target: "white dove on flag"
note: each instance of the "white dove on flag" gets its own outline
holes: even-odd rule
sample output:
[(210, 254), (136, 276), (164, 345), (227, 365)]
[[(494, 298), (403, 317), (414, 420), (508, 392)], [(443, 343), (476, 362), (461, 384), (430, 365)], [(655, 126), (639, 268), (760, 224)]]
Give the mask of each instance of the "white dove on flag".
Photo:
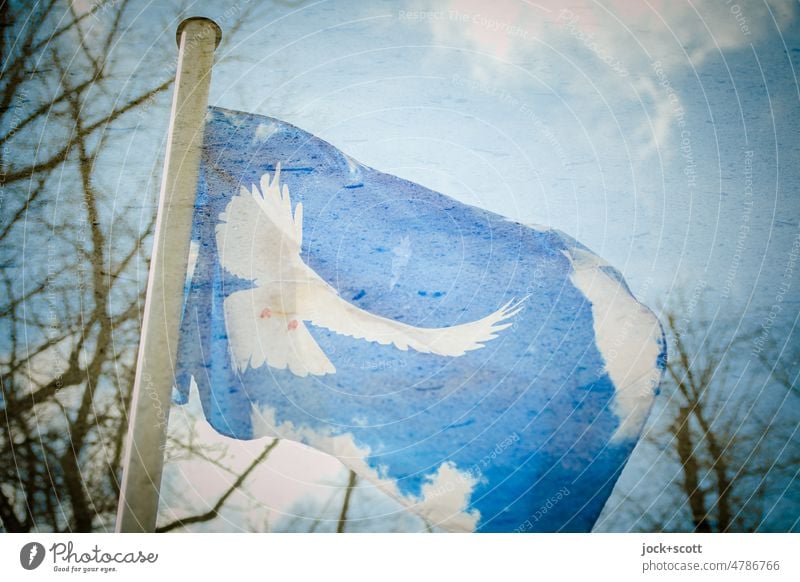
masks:
[(288, 369), (297, 376), (333, 374), (336, 369), (306, 327), (305, 321), (340, 334), (384, 345), (391, 344), (404, 352), (410, 348), (419, 352), (454, 357), (482, 347), (510, 325), (509, 319), (519, 312), (525, 299), (517, 302), (510, 301), (483, 319), (448, 327), (432, 328), (416, 327), (370, 313), (349, 303), (330, 285), (302, 260), (301, 254), (303, 219), (302, 203), (297, 204), (293, 214), (288, 187), (280, 184), (280, 165), (277, 165), (271, 181), (269, 173), (263, 175), (259, 187), (254, 185), (250, 191), (242, 187), (238, 196), (233, 197), (221, 215), (215, 232), (221, 265), (234, 276), (256, 283), (254, 288), (233, 293), (224, 300), (225, 323), (232, 357), (239, 371), (266, 365), (278, 369)]

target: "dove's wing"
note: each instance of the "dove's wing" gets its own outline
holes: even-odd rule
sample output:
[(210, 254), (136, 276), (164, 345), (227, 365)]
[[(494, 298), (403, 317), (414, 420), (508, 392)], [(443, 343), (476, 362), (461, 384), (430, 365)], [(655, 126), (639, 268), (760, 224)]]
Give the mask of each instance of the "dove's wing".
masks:
[(261, 177), (260, 188), (254, 185), (250, 191), (242, 187), (239, 194), (229, 202), (216, 228), (217, 245), (221, 263), (226, 270), (239, 277), (250, 280), (263, 281), (275, 278), (290, 263), (298, 261), (302, 242), (302, 204), (298, 202), (293, 216), (288, 187), (280, 184), (280, 165), (278, 165), (271, 182), (269, 173)]
[(304, 318), (312, 323), (340, 334), (385, 345), (392, 344), (399, 349), (405, 351), (411, 348), (419, 352), (454, 357), (462, 355), (466, 352), (484, 347), (484, 343), (494, 339), (497, 333), (511, 325), (507, 320), (519, 312), (523, 301), (516, 302), (510, 301), (493, 313), (479, 320), (443, 328), (428, 328), (416, 327), (369, 313), (352, 305), (340, 297), (333, 288), (327, 287), (314, 293), (313, 303), (308, 310), (309, 316), (304, 313)]

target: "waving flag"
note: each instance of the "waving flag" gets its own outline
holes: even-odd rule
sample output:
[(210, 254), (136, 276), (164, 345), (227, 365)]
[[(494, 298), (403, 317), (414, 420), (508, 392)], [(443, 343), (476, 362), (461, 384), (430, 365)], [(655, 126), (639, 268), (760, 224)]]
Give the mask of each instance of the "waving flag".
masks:
[(577, 242), (558, 231), (518, 223), (359, 164), (329, 144), (293, 126), (271, 118), (213, 108), (208, 113), (193, 233), (196, 252), (190, 271), (180, 338), (178, 397), (185, 402), (194, 378), (208, 422), (220, 433), (239, 439), (277, 437), (300, 441), (339, 458), (346, 465), (434, 525), (455, 531), (588, 531), (592, 527), (640, 433), (665, 366), (665, 344), (661, 327), (650, 311), (635, 300), (618, 272)]

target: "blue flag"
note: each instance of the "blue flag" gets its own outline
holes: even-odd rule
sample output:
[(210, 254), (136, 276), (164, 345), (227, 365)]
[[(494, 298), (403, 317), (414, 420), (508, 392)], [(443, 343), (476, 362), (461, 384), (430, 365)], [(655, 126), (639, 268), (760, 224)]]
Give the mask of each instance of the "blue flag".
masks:
[(193, 230), (194, 249), (180, 336), (178, 399), (185, 403), (194, 378), (208, 423), (221, 433), (237, 439), (277, 437), (299, 441), (332, 455), (435, 526), (455, 531), (587, 531), (592, 528), (642, 429), (665, 366), (665, 341), (657, 318), (634, 298), (618, 272), (576, 241), (553, 229), (524, 225), (362, 165), (324, 141), (277, 119), (213, 108), (208, 113)]

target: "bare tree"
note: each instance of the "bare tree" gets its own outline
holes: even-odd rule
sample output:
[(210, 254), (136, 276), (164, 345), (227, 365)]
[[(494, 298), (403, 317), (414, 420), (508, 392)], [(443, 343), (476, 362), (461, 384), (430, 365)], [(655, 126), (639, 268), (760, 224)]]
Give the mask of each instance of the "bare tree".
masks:
[[(115, 47), (122, 42), (129, 11), (129, 1), (99, 2), (80, 12), (67, 0), (46, 0), (34, 3), (0, 4), (0, 237), (2, 244), (0, 310), (0, 420), (0, 521), (6, 531), (86, 531), (112, 528), (119, 490), (120, 463), (130, 401), (154, 214), (154, 169), (141, 184), (124, 184), (144, 193), (138, 213), (119, 211), (115, 183), (108, 177), (106, 155), (123, 150), (120, 136), (131, 127), (146, 132), (144, 112), (157, 103), (164, 112), (174, 75), (174, 58), (165, 56), (146, 78), (130, 82), (129, 65), (113, 56)], [(250, 14), (242, 9), (227, 23), (230, 36)], [(159, 142), (165, 129), (151, 129), (150, 142)], [(174, 35), (166, 35), (171, 47), (174, 53)]]
[(650, 425), (637, 452), (651, 461), (634, 488), (619, 493), (601, 519), (600, 529), (667, 530), (704, 532), (761, 531), (784, 527), (771, 525), (778, 517), (774, 510), (796, 477), (797, 443), (796, 425), (784, 405), (788, 388), (767, 375), (752, 354), (753, 323), (749, 318), (721, 321), (717, 315), (704, 318), (702, 305), (696, 302), (667, 310), (662, 320), (670, 337), (668, 366)]

